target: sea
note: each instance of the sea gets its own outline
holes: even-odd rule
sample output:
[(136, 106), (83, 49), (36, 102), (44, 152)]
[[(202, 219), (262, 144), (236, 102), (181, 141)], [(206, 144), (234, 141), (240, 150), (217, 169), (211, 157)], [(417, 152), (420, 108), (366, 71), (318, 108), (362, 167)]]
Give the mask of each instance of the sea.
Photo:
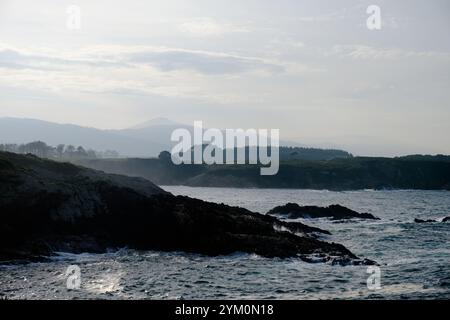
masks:
[(381, 219), (376, 221), (356, 220), (342, 222), (325, 219), (299, 219), (302, 223), (328, 230), (332, 233), (321, 238), (325, 241), (341, 243), (359, 257), (374, 260), (378, 263), (378, 267), (356, 266), (340, 266), (323, 263), (307, 263), (295, 258), (265, 258), (257, 255), (237, 252), (231, 255), (214, 257), (176, 252), (137, 251), (126, 248), (102, 254), (81, 254), (59, 253), (48, 262), (6, 265), (0, 265), (0, 299), (226, 299), (240, 300), (245, 299), (450, 299), (450, 224), (441, 222), (420, 224), (414, 222), (414, 218), (439, 220), (450, 215), (450, 191), (392, 190), (333, 191), (319, 190), (211, 188), (197, 188), (181, 186), (163, 186), (164, 189), (176, 195), (184, 195), (213, 202), (243, 207), (263, 214), (276, 206), (291, 202), (306, 205), (327, 206), (333, 204), (339, 204), (360, 212), (372, 213)]

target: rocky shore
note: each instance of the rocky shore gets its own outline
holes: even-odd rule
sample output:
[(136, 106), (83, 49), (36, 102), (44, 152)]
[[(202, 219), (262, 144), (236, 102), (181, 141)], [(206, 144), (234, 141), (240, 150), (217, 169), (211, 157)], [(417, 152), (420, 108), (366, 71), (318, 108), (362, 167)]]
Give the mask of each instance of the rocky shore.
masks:
[(424, 219), (415, 218), (414, 221), (416, 223), (437, 223), (441, 222), (443, 223), (450, 222), (450, 217), (444, 217), (441, 221), (430, 219), (422, 220)]
[(310, 227), (298, 222), (293, 223), (281, 221), (271, 215), (263, 215), (241, 208), (207, 202), (186, 197), (172, 195), (145, 179), (108, 174), (74, 165), (41, 159), (30, 155), (26, 156), (0, 152), (0, 262), (41, 260), (59, 251), (78, 253), (85, 252), (104, 252), (108, 249), (127, 247), (140, 250), (183, 251), (215, 256), (229, 254), (238, 251), (252, 253), (268, 257), (298, 257), (306, 261), (321, 261), (339, 264), (373, 264), (371, 260), (361, 260), (342, 245), (323, 241), (317, 237), (329, 232), (316, 228)]
[(275, 215), (290, 219), (307, 218), (328, 218), (333, 220), (358, 219), (367, 219), (378, 220), (380, 219), (369, 213), (359, 213), (355, 211), (340, 205), (332, 205), (327, 207), (309, 206), (301, 206), (295, 203), (289, 203), (282, 206), (278, 206), (274, 208), (267, 213), (270, 215)]

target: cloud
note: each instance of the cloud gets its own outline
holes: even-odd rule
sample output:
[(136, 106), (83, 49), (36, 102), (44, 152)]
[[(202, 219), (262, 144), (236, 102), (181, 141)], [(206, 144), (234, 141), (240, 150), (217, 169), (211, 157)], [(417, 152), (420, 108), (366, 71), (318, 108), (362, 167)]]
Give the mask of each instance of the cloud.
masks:
[(261, 99), (260, 94), (236, 92), (242, 87), (239, 83), (246, 82), (249, 76), (254, 82), (284, 71), (289, 65), (274, 60), (217, 52), (153, 46), (102, 45), (83, 47), (76, 50), (54, 50), (47, 48), (19, 48), (0, 44), (0, 85), (18, 88), (29, 88), (63, 95), (80, 93), (97, 94), (110, 94), (145, 95), (184, 98), (220, 103), (238, 102)]
[(300, 22), (311, 23), (309, 22), (316, 23), (320, 23), (339, 20), (349, 19), (350, 16), (353, 15), (359, 11), (363, 12), (362, 5), (359, 4), (351, 7), (345, 7), (335, 11), (321, 14), (306, 16), (301, 16), (295, 19)]
[(24, 69), (28, 68), (26, 64), (24, 64), (24, 56), (17, 52), (13, 50), (4, 49), (6, 50), (0, 50), (0, 68), (22, 69)]
[(247, 28), (243, 27), (239, 27), (228, 23), (220, 23), (215, 20), (211, 18), (195, 18), (195, 19), (181, 23), (179, 26), (179, 30), (184, 33), (192, 36), (201, 37), (221, 36), (225, 34), (233, 33), (250, 32)]
[(143, 64), (149, 64), (163, 71), (188, 70), (192, 70), (207, 75), (230, 74), (259, 70), (272, 73), (281, 72), (285, 69), (280, 65), (273, 62), (269, 62), (262, 59), (225, 54), (199, 51), (195, 51), (175, 49), (167, 49), (160, 51), (154, 51), (150, 50), (129, 54), (127, 59), (130, 63)]
[(364, 45), (335, 45), (332, 49), (327, 55), (337, 55), (341, 57), (348, 57), (357, 60), (391, 60), (409, 58), (450, 58), (450, 54), (446, 52), (426, 51), (415, 51), (407, 50), (396, 48), (380, 48)]
[(69, 52), (52, 53), (35, 51), (34, 53), (30, 53), (25, 50), (14, 49), (0, 46), (0, 68), (23, 69), (39, 69), (43, 70), (68, 68), (72, 66), (83, 66), (97, 68), (109, 67), (124, 68), (133, 68), (148, 65), (165, 72), (188, 70), (208, 75), (233, 74), (256, 71), (272, 73), (284, 72), (284, 65), (276, 61), (271, 61), (260, 58), (229, 54), (225, 53), (164, 47), (142, 46), (102, 46), (91, 48), (85, 48), (77, 53)]
[(86, 66), (107, 67), (122, 65), (122, 63), (89, 58), (79, 59), (71, 58), (63, 55), (57, 56), (46, 53), (27, 53), (26, 50), (22, 50), (0, 45), (0, 68), (21, 69), (33, 69), (40, 70), (61, 69), (68, 66), (73, 66), (82, 65)]

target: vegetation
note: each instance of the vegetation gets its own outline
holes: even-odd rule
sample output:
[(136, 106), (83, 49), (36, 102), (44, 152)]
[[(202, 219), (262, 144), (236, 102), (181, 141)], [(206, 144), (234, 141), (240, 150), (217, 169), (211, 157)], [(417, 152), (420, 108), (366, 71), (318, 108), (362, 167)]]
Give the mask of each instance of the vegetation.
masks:
[[(118, 152), (112, 151), (101, 152), (63, 144), (53, 147), (39, 141), (27, 144), (0, 144), (0, 151), (7, 151), (22, 154), (32, 154), (42, 158), (71, 162), (107, 172), (145, 178), (159, 185), (181, 185), (215, 187), (293, 188), (343, 190), (372, 189), (407, 189), (450, 190), (450, 156), (442, 155), (415, 155), (393, 158), (369, 157), (354, 157), (346, 151), (280, 147), (280, 169), (276, 176), (260, 176), (260, 165), (194, 165), (188, 164), (176, 165), (172, 164), (170, 152), (162, 151), (158, 158), (145, 159), (137, 158), (119, 158)], [(0, 163), (0, 167), (6, 164)]]
[[(351, 158), (354, 156), (346, 151), (334, 149), (323, 149), (299, 147), (291, 147), (279, 146), (278, 151), (280, 160), (284, 161), (299, 160), (308, 160), (312, 161), (323, 160), (328, 160), (340, 158)], [(259, 149), (255, 146), (250, 147), (246, 146), (244, 152), (246, 163), (250, 163), (259, 162)], [(214, 156), (216, 151), (217, 152), (222, 155), (222, 159), (225, 164), (227, 155), (228, 154), (233, 152), (235, 161), (238, 156), (238, 152), (243, 150), (242, 148), (226, 149), (224, 150), (217, 148), (212, 152)], [(194, 156), (194, 148), (191, 148), (191, 160)], [(205, 144), (201, 146), (203, 150), (209, 145)], [(164, 153), (168, 154), (170, 157), (170, 152), (164, 151), (160, 155)], [(269, 152), (272, 148), (268, 148)], [(277, 151), (275, 147), (273, 151)]]
[(116, 158), (120, 156), (116, 151), (108, 150), (104, 152), (89, 149), (87, 150), (81, 146), (76, 147), (72, 145), (68, 145), (60, 144), (55, 147), (47, 145), (45, 142), (39, 141), (35, 141), (24, 144), (0, 144), (0, 151), (3, 151), (21, 154), (32, 154), (39, 157), (63, 161), (68, 161), (84, 159), (111, 158)]
[(319, 160), (330, 160), (340, 158), (351, 158), (354, 156), (346, 151), (334, 149), (319, 149), (315, 148), (295, 147), (280, 147), (279, 149), (280, 159), (285, 161), (294, 160), (312, 160), (310, 161)]
[(281, 161), (279, 173), (274, 176), (260, 176), (259, 165), (174, 165), (165, 153), (158, 159), (99, 159), (80, 161), (82, 165), (113, 173), (144, 177), (160, 185), (180, 185), (222, 187), (296, 188), (340, 190), (375, 189), (407, 189), (450, 190), (450, 161), (442, 160), (440, 156), (412, 157), (392, 158), (370, 157), (358, 157), (317, 161), (294, 160), (290, 161)]

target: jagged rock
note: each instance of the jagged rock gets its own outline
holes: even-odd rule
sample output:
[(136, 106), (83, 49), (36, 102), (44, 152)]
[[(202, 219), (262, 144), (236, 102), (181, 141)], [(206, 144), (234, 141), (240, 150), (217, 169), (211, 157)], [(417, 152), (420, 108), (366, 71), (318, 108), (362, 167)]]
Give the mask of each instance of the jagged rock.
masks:
[(147, 180), (107, 174), (97, 171), (69, 164), (40, 159), (33, 156), (24, 156), (0, 152), (0, 261), (19, 259), (35, 260), (46, 257), (57, 251), (76, 252), (104, 252), (109, 248), (127, 247), (145, 250), (184, 251), (212, 255), (229, 254), (238, 251), (253, 253), (268, 257), (299, 257), (307, 261), (310, 255), (321, 255), (323, 261), (364, 264), (370, 263), (360, 259), (340, 244), (329, 243), (316, 239), (318, 233), (325, 235), (326, 231), (299, 223), (291, 223), (236, 207), (212, 203), (168, 193)]
[[(416, 223), (439, 223), (439, 221), (430, 219), (424, 220), (417, 218), (415, 218), (414, 221)], [(441, 222), (443, 223), (448, 222), (450, 222), (450, 217), (446, 217), (444, 218), (443, 218)]]
[(368, 213), (359, 213), (348, 208), (344, 207), (340, 205), (332, 205), (328, 207), (308, 206), (301, 206), (295, 203), (289, 203), (282, 206), (278, 206), (268, 212), (269, 215), (276, 215), (285, 217), (289, 219), (306, 218), (329, 218), (333, 220), (350, 219), (354, 218), (365, 219), (373, 219), (378, 220), (380, 219)]
[(424, 220), (416, 218), (414, 220), (415, 223), (433, 223), (437, 222), (436, 220), (432, 220), (430, 219)]

